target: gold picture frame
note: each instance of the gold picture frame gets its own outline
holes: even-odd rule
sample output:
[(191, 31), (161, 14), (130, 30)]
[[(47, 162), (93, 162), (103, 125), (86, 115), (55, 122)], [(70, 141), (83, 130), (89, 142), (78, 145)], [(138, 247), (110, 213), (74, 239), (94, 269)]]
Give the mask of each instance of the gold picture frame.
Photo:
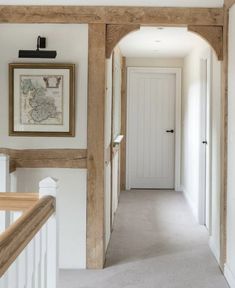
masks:
[(75, 64), (47, 63), (9, 63), (9, 136), (24, 136), (47, 137), (75, 137)]

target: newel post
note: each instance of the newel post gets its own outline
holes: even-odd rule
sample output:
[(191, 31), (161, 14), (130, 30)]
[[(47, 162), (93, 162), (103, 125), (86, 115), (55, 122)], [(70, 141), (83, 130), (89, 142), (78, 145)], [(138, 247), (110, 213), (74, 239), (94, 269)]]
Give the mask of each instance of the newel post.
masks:
[[(57, 286), (58, 274), (59, 270), (58, 265), (58, 223), (57, 218), (58, 220), (57, 214), (58, 212), (56, 207), (56, 212), (49, 218), (46, 225), (47, 225), (47, 237), (46, 268), (46, 287), (51, 288), (56, 288)], [(47, 196), (52, 196), (56, 198), (57, 193), (58, 189), (58, 180), (54, 179), (50, 177), (48, 177), (39, 182), (39, 197), (41, 198)]]

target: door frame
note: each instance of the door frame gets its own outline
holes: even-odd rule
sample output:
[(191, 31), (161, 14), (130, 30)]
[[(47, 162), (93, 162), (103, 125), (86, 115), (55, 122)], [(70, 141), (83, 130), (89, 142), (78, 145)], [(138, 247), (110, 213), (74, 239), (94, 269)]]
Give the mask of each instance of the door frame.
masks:
[[(207, 140), (207, 149), (200, 143), (200, 177), (199, 184), (200, 182), (199, 193), (199, 208), (198, 206), (199, 223), (202, 225), (206, 225), (208, 215), (209, 221), (208, 226), (209, 234), (211, 234), (211, 216), (212, 208), (211, 181), (212, 165), (211, 161), (212, 145), (212, 116), (211, 118), (212, 97), (211, 92), (212, 94), (212, 52), (210, 48), (209, 48), (201, 59), (201, 85), (202, 85), (206, 77), (206, 86), (202, 86), (201, 87), (201, 97), (206, 97), (206, 107), (202, 107), (204, 103), (201, 103), (201, 108), (206, 109), (204, 123), (202, 123), (200, 129), (206, 129), (206, 139), (201, 139), (202, 141)], [(203, 124), (206, 126), (202, 127)], [(206, 71), (203, 69), (206, 68)], [(202, 64), (206, 64), (205, 66)]]
[(147, 67), (127, 67), (127, 107), (126, 111), (127, 111), (126, 140), (126, 189), (130, 190), (130, 172), (129, 174), (130, 168), (129, 153), (130, 149), (129, 144), (130, 143), (129, 139), (130, 123), (129, 115), (128, 111), (129, 111), (128, 107), (130, 106), (130, 78), (131, 74), (136, 72), (149, 73), (175, 74), (176, 80), (176, 88), (175, 111), (175, 179), (175, 183), (174, 187), (176, 191), (181, 191), (181, 111), (182, 83), (181, 76), (182, 72), (182, 68), (173, 68)]

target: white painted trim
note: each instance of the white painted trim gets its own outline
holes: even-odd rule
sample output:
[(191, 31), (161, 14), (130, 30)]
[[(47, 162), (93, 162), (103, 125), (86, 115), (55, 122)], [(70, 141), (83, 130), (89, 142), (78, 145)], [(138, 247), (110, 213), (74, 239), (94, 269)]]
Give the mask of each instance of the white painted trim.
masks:
[(182, 83), (181, 76), (181, 68), (172, 68), (170, 69), (174, 69), (176, 77), (176, 92), (175, 113), (175, 190), (177, 191), (181, 191), (181, 140), (181, 97), (182, 92), (181, 87)]
[(231, 270), (228, 264), (226, 263), (224, 267), (224, 275), (230, 287), (231, 288), (235, 288), (235, 276)]
[(207, 119), (208, 123), (207, 122), (209, 134), (208, 135), (208, 149), (209, 153), (207, 154), (208, 170), (208, 179), (207, 180), (209, 184), (208, 187), (209, 199), (209, 203), (208, 207), (209, 211), (208, 210), (209, 216), (209, 228), (208, 226), (209, 235), (212, 235), (212, 93), (213, 85), (212, 81), (213, 69), (212, 64), (213, 66), (212, 52), (213, 54), (212, 48), (209, 48), (206, 56), (208, 60), (207, 65), (208, 63), (208, 69), (209, 73), (208, 78), (209, 78), (208, 85), (207, 90), (208, 88), (208, 110), (207, 108), (208, 114), (209, 114)]
[[(206, 118), (205, 122), (207, 134), (207, 139), (200, 139), (203, 140), (207, 140), (208, 144), (206, 149), (208, 153), (204, 154), (205, 147), (201, 143), (200, 154), (200, 166), (200, 172), (201, 170), (199, 184), (200, 182), (199, 193), (198, 217), (199, 224), (204, 225), (206, 224), (206, 216), (208, 212), (209, 216), (209, 226), (208, 224), (209, 235), (211, 235), (211, 222), (212, 218), (211, 214), (212, 210), (211, 183), (211, 172), (212, 166), (211, 161), (212, 157), (211, 152), (212, 154), (212, 137), (211, 133), (212, 129), (211, 104), (212, 99), (211, 95), (212, 87), (212, 58), (211, 60), (212, 54), (211, 49), (208, 49), (201, 58), (201, 74), (204, 73), (202, 65), (203, 61), (207, 61), (207, 78), (206, 95), (202, 95), (203, 91), (203, 86), (201, 92), (201, 97), (207, 96)], [(206, 200), (208, 192), (208, 198), (209, 204), (208, 206)], [(201, 83), (203, 82), (202, 75), (201, 79)], [(205, 173), (203, 177), (201, 173)], [(200, 129), (204, 128), (201, 125)], [(206, 163), (204, 162), (206, 156)], [(206, 212), (206, 209), (210, 211)]]
[(126, 156), (127, 154), (126, 161), (126, 189), (130, 190), (130, 177), (129, 173), (130, 169), (129, 164), (129, 157), (128, 157), (130, 149), (129, 144), (129, 132), (128, 134), (130, 120), (129, 117), (128, 108), (130, 104), (130, 77), (131, 73), (136, 72), (151, 73), (149, 72), (167, 74), (172, 73), (170, 74), (175, 74), (176, 78), (176, 88), (175, 111), (175, 167), (175, 191), (181, 191), (181, 109), (182, 87), (181, 89), (182, 84), (181, 80), (182, 68), (170, 68), (148, 67), (128, 67), (127, 70), (127, 110), (126, 108), (127, 114), (127, 124), (126, 131), (127, 129), (126, 142)]
[(214, 240), (215, 240), (211, 235), (209, 238), (209, 246), (213, 254), (216, 259), (217, 262), (220, 263), (220, 252), (217, 248)]

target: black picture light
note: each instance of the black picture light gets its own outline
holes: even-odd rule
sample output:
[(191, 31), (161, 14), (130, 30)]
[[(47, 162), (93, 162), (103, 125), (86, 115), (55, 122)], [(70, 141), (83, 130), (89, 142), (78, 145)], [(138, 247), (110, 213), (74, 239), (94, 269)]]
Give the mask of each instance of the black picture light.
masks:
[(38, 36), (37, 41), (37, 49), (35, 50), (19, 50), (19, 54), (18, 57), (21, 58), (56, 58), (57, 54), (57, 52), (53, 50), (40, 50), (40, 48), (42, 49), (46, 48), (46, 39), (47, 38)]

